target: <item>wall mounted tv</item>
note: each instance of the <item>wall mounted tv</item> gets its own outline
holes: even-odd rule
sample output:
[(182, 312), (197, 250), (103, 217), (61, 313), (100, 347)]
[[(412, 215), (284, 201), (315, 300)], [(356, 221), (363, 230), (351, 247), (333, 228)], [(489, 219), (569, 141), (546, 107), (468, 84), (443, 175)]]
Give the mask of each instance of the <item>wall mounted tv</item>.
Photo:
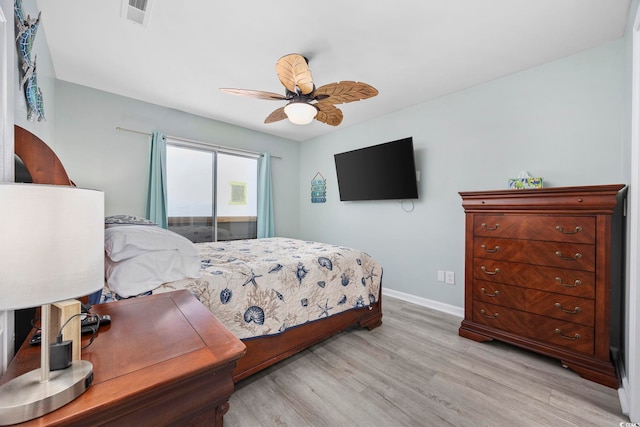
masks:
[(418, 199), (418, 193), (413, 145), (412, 137), (402, 139), (334, 155), (340, 197), (340, 201), (406, 199)]

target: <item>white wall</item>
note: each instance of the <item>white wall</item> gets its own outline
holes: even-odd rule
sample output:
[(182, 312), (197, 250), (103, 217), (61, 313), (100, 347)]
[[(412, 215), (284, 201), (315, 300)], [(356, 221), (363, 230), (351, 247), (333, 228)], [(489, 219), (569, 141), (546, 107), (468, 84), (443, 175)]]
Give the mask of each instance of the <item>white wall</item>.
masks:
[[(383, 287), (463, 308), (464, 240), (464, 218), (459, 191), (505, 189), (508, 179), (525, 170), (545, 179), (545, 186), (559, 186), (625, 183), (622, 126), (623, 42), (619, 40), (548, 64), (433, 100), (380, 118), (302, 143), (300, 161), (300, 199), (301, 237), (363, 248), (382, 263), (384, 270)], [(400, 204), (394, 201), (364, 202), (340, 202), (332, 154), (413, 135), (421, 181), (419, 185), (419, 198), (412, 212), (405, 212)], [(309, 183), (318, 170), (327, 178), (327, 203), (311, 204)], [(452, 286), (437, 281), (437, 270), (455, 271), (456, 284)]]
[(148, 177), (149, 149), (149, 136), (115, 130), (119, 127), (145, 132), (159, 131), (167, 135), (254, 151), (266, 151), (283, 159), (272, 159), (272, 171), (276, 234), (284, 236), (297, 237), (299, 230), (299, 213), (297, 208), (299, 191), (299, 143), (159, 106), (65, 82), (57, 81), (56, 128), (55, 143), (51, 146), (60, 158), (72, 180), (79, 186), (99, 189), (105, 191), (105, 209), (107, 215), (122, 214), (145, 215)]
[(13, 151), (13, 129), (14, 117), (13, 113), (14, 105), (13, 99), (14, 85), (14, 58), (13, 49), (15, 37), (14, 33), (13, 16), (13, 10), (9, 8), (9, 2), (2, 0), (0, 3), (0, 45), (2, 48), (0, 51), (0, 104), (0, 181), (13, 181), (14, 158)]

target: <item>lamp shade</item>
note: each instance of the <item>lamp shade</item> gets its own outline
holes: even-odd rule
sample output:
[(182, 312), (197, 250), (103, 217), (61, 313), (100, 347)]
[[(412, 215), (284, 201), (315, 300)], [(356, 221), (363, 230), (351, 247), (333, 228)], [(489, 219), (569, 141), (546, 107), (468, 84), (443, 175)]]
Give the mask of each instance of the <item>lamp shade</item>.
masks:
[(313, 106), (305, 102), (292, 102), (285, 106), (284, 111), (288, 118), (292, 123), (302, 125), (310, 123), (313, 120), (317, 113), (317, 109)]
[(0, 310), (10, 310), (31, 307), (86, 295), (102, 288), (104, 283), (104, 194), (98, 191), (66, 186), (8, 183), (0, 183)]

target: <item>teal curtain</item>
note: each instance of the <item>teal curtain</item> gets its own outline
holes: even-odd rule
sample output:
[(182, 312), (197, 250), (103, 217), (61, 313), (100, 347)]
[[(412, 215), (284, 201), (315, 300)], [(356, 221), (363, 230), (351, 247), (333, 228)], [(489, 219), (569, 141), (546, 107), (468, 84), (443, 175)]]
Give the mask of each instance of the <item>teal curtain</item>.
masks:
[(275, 232), (273, 206), (272, 189), (271, 174), (270, 157), (269, 153), (263, 153), (258, 161), (258, 195), (257, 218), (257, 238), (275, 237)]
[(146, 216), (164, 229), (168, 228), (167, 199), (166, 168), (166, 142), (162, 133), (158, 132), (153, 132), (151, 136), (149, 179)]

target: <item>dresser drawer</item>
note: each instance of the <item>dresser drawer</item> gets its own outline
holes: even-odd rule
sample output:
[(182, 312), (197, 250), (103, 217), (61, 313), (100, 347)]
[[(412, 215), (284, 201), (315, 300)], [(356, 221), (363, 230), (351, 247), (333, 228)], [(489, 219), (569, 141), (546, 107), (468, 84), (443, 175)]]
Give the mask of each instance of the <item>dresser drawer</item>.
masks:
[(524, 306), (525, 311), (575, 323), (591, 327), (594, 327), (594, 315), (595, 309), (594, 300), (535, 290), (527, 289), (525, 293), (525, 298), (526, 302)]
[(474, 280), (473, 298), (476, 300), (498, 305), (509, 307), (524, 307), (526, 302), (526, 289), (517, 286), (480, 280)]
[(587, 244), (552, 242), (546, 241), (520, 240), (476, 237), (473, 241), (473, 252), (475, 257), (516, 262), (589, 271), (595, 271), (595, 246)]
[(475, 215), (474, 220), (474, 228), (473, 232), (475, 236), (496, 237), (555, 241), (594, 244), (595, 240), (595, 217), (565, 216), (506, 215)]
[(508, 308), (476, 301), (473, 308), (473, 320), (478, 323), (486, 325), (545, 343), (571, 349), (583, 353), (594, 354), (594, 329), (586, 326)]
[(474, 289), (473, 296), (474, 300), (516, 309), (557, 319), (592, 327), (594, 326), (594, 300), (524, 288), (517, 286), (478, 280), (474, 280)]
[(529, 335), (531, 327), (529, 315), (525, 312), (511, 308), (500, 306), (493, 304), (478, 301), (474, 301), (472, 317), (474, 322), (493, 327), (520, 335)]
[(473, 262), (473, 273), (474, 279), (492, 282), (497, 282), (519, 286), (527, 288), (536, 289), (591, 299), (595, 298), (595, 273), (581, 270), (574, 270), (542, 266), (498, 260), (492, 260), (480, 258), (475, 258)]
[(568, 348), (586, 354), (593, 355), (595, 347), (594, 329), (589, 327), (568, 322), (561, 321), (531, 314), (531, 317), (545, 319), (539, 323), (531, 323), (536, 326), (531, 330), (531, 338), (535, 339), (542, 342)]

